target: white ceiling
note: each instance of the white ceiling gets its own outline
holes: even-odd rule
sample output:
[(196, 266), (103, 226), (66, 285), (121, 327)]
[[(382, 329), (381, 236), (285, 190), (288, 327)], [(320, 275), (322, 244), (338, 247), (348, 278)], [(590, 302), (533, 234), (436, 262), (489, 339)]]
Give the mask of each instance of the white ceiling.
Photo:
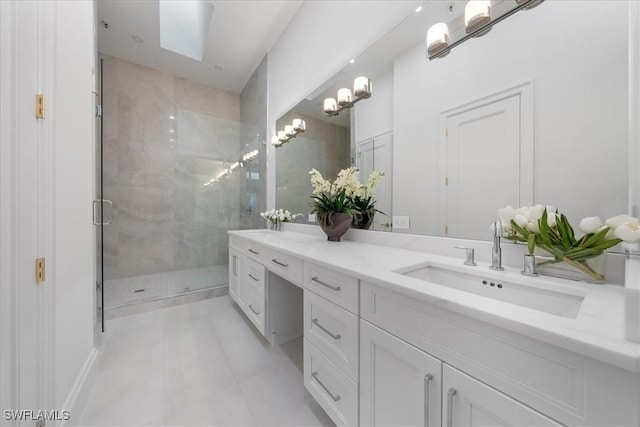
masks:
[[(286, 28), (301, 4), (303, 0), (220, 0), (206, 1), (214, 6), (211, 24), (204, 50), (204, 56), (202, 62), (160, 48), (159, 21), (159, 0), (97, 0), (98, 24), (98, 48), (99, 52), (170, 73), (211, 86), (239, 94), (262, 59)], [(144, 41), (140, 43), (133, 40), (132, 35), (140, 38)], [(108, 22), (109, 29), (104, 28), (100, 21)]]

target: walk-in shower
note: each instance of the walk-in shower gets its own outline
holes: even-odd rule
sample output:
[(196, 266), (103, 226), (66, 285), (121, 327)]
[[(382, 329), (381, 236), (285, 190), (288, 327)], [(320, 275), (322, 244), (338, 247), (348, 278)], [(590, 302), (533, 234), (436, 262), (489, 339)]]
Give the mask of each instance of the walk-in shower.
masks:
[(102, 225), (101, 243), (103, 286), (103, 306), (107, 318), (117, 315), (120, 309), (143, 303), (219, 289), (223, 293), (228, 283), (228, 230), (258, 227), (264, 225), (258, 213), (264, 209), (264, 133), (264, 129), (240, 122), (240, 96), (115, 58), (104, 56), (103, 71), (101, 141), (101, 166), (99, 176), (102, 198), (112, 202), (99, 204), (108, 225)]

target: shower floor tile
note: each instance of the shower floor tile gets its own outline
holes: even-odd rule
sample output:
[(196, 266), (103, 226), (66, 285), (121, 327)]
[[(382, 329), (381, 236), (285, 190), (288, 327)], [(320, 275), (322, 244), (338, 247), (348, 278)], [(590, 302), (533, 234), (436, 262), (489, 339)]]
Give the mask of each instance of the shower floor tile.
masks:
[(303, 364), (302, 337), (272, 349), (227, 295), (107, 321), (103, 341), (98, 376), (84, 412), (79, 420), (78, 426), (333, 426), (332, 421), (304, 389), (302, 368)]
[(104, 286), (104, 306), (105, 310), (166, 298), (186, 293), (224, 285), (228, 285), (228, 264), (203, 268), (132, 277), (122, 279), (106, 280)]

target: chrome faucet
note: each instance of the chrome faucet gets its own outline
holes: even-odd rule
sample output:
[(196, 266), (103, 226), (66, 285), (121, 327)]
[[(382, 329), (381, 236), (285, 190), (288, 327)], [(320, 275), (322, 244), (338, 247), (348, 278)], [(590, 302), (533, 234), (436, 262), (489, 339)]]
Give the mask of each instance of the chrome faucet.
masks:
[(498, 219), (493, 225), (494, 234), (493, 236), (492, 263), (490, 268), (494, 270), (503, 271), (504, 269), (501, 264), (502, 264), (501, 247), (501, 239), (503, 231), (501, 221)]

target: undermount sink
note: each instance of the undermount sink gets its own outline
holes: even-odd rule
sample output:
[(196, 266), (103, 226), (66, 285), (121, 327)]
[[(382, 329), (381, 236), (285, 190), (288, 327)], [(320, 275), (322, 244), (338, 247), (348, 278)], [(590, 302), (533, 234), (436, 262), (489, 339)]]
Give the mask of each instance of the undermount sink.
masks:
[(532, 285), (525, 285), (483, 276), (480, 272), (473, 274), (446, 267), (434, 265), (428, 265), (395, 272), (406, 276), (411, 277), (463, 291), (547, 313), (569, 318), (576, 318), (585, 296), (570, 293), (539, 288)]

